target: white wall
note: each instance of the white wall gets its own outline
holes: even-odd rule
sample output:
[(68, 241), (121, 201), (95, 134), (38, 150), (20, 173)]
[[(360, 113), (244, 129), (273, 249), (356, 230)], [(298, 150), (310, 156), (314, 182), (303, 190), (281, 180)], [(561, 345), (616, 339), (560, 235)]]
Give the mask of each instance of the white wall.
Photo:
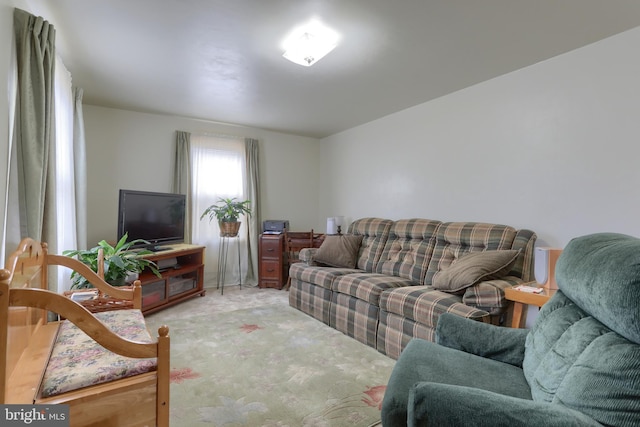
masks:
[[(636, 164), (640, 150), (636, 139), (640, 132), (640, 59), (636, 52), (640, 41), (639, 27), (620, 35), (324, 139), (318, 148), (315, 140), (257, 130), (171, 117), (158, 116), (87, 106), (86, 113), (90, 178), (89, 242), (115, 234), (117, 188), (134, 186), (162, 192), (170, 188), (171, 153), (175, 129), (205, 130), (256, 137), (261, 140), (264, 208), (263, 218), (290, 219), (294, 228), (324, 228), (326, 216), (344, 215), (351, 220), (362, 216), (409, 217), (500, 222), (537, 231), (540, 245), (564, 246), (571, 237), (597, 231), (616, 231), (640, 236), (639, 207), (635, 186), (640, 182), (640, 171)], [(24, 0), (0, 0), (0, 83), (0, 98), (8, 99), (9, 59), (13, 43), (12, 20), (14, 5), (39, 14)], [(8, 102), (0, 101), (0, 157), (6, 158), (8, 143)], [(6, 162), (0, 162), (0, 185), (6, 186)]]
[[(9, 115), (9, 105), (10, 101), (9, 96), (10, 63), (12, 54), (12, 47), (14, 43), (13, 34), (13, 9), (12, 2), (5, 0), (0, 0), (0, 160), (0, 184), (6, 196), (7, 176), (8, 167), (7, 162), (9, 151), (10, 130)], [(0, 204), (0, 222), (2, 222), (2, 230), (4, 230), (5, 204), (4, 196)], [(3, 249), (4, 238), (0, 235), (0, 259), (3, 265), (5, 256)]]
[(135, 112), (88, 105), (84, 105), (84, 114), (87, 145), (88, 183), (88, 244), (92, 245), (102, 239), (116, 239), (118, 189), (123, 188), (150, 191), (171, 191), (176, 130), (195, 132), (206, 132), (255, 138), (259, 140), (262, 208), (262, 219), (289, 219), (292, 229), (317, 228), (322, 220), (317, 214), (318, 200), (318, 168), (319, 148), (317, 139), (302, 137), (255, 129), (184, 118)]
[[(175, 117), (153, 115), (85, 105), (89, 179), (89, 244), (115, 237), (118, 188), (134, 188), (156, 191), (170, 191), (174, 130), (221, 132), (260, 139), (263, 219), (289, 219), (293, 229), (324, 229), (326, 216), (345, 215), (349, 221), (366, 215), (393, 218), (422, 217), (435, 219), (498, 222), (537, 231), (540, 245), (563, 247), (573, 236), (602, 231), (614, 231), (640, 236), (638, 191), (640, 146), (637, 140), (640, 133), (640, 27), (620, 35), (324, 139), (319, 145), (315, 139)], [(6, 188), (6, 159), (9, 139), (8, 100), (9, 61), (13, 44), (13, 6), (39, 14), (40, 3), (16, 0), (0, 0), (0, 185)], [(0, 203), (0, 215), (4, 216), (4, 205)]]
[(640, 236), (640, 201), (638, 190), (640, 183), (640, 54), (640, 31), (640, 27), (620, 35), (397, 113), (324, 139), (321, 154), (322, 185), (319, 204), (324, 214), (341, 213), (352, 219), (365, 216), (379, 216), (393, 219), (419, 217), (448, 221), (459, 220), (496, 222), (537, 231), (539, 245), (562, 247), (573, 237), (594, 232), (611, 231)]

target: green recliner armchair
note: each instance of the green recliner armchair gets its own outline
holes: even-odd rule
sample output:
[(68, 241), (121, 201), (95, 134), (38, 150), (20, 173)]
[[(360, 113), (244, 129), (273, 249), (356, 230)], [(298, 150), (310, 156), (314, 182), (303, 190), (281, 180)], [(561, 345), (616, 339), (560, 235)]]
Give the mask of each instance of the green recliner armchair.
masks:
[(438, 322), (436, 343), (413, 339), (399, 357), (389, 381), (382, 406), (383, 427), (410, 426), (601, 426), (640, 426), (640, 239), (616, 233), (600, 233), (573, 239), (565, 248), (556, 266), (556, 280), (560, 290), (542, 308), (532, 329), (511, 329), (478, 322), (444, 313)]

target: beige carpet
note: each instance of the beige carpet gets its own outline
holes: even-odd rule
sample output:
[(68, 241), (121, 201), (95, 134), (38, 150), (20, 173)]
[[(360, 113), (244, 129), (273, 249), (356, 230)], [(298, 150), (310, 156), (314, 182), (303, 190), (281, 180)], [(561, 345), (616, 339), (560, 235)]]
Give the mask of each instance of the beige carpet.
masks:
[(147, 317), (149, 328), (153, 330), (163, 324), (169, 325), (172, 347), (171, 426), (196, 426), (200, 425), (238, 427), (258, 426), (289, 427), (307, 426), (364, 427), (378, 424), (381, 400), (395, 361), (288, 306), (287, 291), (234, 286), (225, 288), (224, 296), (217, 289), (208, 289), (206, 297), (197, 297)]

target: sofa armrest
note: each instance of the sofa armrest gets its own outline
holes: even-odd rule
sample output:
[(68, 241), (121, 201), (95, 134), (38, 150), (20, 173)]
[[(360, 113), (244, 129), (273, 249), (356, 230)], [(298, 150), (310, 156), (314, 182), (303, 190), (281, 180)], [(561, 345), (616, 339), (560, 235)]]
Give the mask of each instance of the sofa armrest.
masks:
[(508, 307), (510, 302), (505, 299), (505, 289), (514, 286), (525, 283), (521, 278), (513, 276), (508, 276), (501, 279), (484, 281), (478, 283), (467, 288), (463, 295), (463, 303), (472, 307), (486, 311), (493, 315), (499, 315), (505, 312)]
[(304, 248), (299, 251), (299, 255), (298, 256), (299, 260), (310, 266), (314, 266), (318, 264), (314, 261), (315, 254), (317, 253), (318, 248)]
[(536, 426), (567, 427), (602, 426), (597, 422), (584, 414), (561, 405), (517, 398), (475, 388), (428, 382), (418, 382), (409, 391), (407, 427), (448, 425), (481, 427), (486, 426)]
[(468, 319), (448, 313), (443, 313), (439, 318), (436, 328), (436, 343), (444, 346), (498, 361), (521, 367), (524, 357), (525, 341), (529, 331), (525, 329), (516, 329), (501, 327)]

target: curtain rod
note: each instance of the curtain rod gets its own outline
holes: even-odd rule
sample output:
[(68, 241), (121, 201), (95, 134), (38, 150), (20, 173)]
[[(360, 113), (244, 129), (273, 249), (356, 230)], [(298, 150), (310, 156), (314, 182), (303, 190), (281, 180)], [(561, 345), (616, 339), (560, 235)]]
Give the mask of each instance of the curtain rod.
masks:
[(245, 136), (233, 135), (217, 133), (212, 132), (196, 131), (197, 132), (192, 132), (192, 134), (204, 136), (216, 137), (220, 138), (231, 139), (238, 139), (243, 140), (246, 138)]

